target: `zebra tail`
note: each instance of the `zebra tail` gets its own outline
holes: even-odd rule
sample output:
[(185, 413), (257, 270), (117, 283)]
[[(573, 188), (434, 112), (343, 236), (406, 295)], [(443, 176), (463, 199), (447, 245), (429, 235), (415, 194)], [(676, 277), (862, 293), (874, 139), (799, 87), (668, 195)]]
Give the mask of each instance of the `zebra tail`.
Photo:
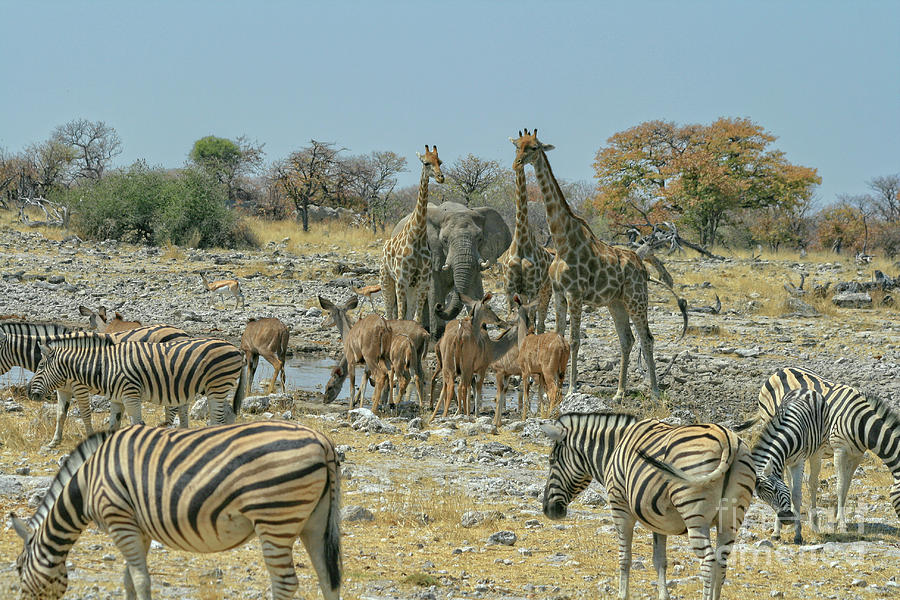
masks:
[(341, 543), (340, 536), (340, 467), (337, 457), (333, 453), (333, 459), (328, 462), (328, 473), (330, 481), (330, 500), (328, 520), (324, 536), (325, 557), (331, 590), (339, 589), (341, 583), (342, 575)]
[(232, 405), (233, 412), (236, 418), (238, 415), (243, 401), (246, 395), (247, 385), (247, 374), (249, 367), (246, 363), (241, 368), (237, 387), (236, 387)]
[(660, 460), (648, 454), (645, 450), (641, 449), (637, 450), (639, 456), (644, 460), (670, 477), (693, 485), (702, 486), (721, 477), (730, 467), (733, 460), (733, 452), (729, 446), (723, 453), (719, 464), (714, 471), (708, 474), (700, 476), (689, 474), (675, 466), (669, 463)]
[(733, 428), (734, 431), (744, 431), (750, 428), (757, 423), (759, 419), (758, 416), (755, 416), (750, 419), (741, 423)]

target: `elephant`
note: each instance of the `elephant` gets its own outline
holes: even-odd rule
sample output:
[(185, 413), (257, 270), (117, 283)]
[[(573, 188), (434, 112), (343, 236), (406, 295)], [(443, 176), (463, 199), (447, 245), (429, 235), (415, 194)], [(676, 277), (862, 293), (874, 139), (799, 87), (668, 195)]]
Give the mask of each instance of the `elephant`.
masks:
[[(432, 284), (425, 313), (425, 325), (435, 339), (440, 339), (446, 321), (456, 318), (463, 306), (459, 293), (475, 298), (481, 298), (483, 294), (481, 271), (495, 262), (511, 243), (511, 232), (499, 212), (489, 207), (470, 208), (455, 202), (445, 202), (439, 205), (428, 203), (426, 216), (428, 245), (432, 254)], [(392, 235), (396, 235), (411, 216), (407, 215), (394, 228)], [(452, 290), (453, 295), (444, 309), (447, 296)]]

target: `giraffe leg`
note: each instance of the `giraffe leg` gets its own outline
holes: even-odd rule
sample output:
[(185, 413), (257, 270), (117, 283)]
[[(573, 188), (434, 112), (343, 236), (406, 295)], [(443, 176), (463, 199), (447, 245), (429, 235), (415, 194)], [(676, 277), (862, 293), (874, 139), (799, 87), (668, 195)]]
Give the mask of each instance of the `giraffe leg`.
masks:
[(656, 372), (654, 354), (653, 348), (654, 344), (654, 339), (650, 331), (647, 319), (646, 312), (642, 313), (638, 312), (630, 315), (640, 340), (641, 351), (647, 368), (650, 381), (650, 386), (651, 394), (655, 399), (660, 396)]
[(540, 289), (538, 295), (538, 303), (536, 308), (535, 329), (536, 333), (540, 334), (545, 332), (545, 323), (551, 297), (551, 288), (548, 279)]
[(576, 297), (574, 295), (567, 297), (567, 302), (569, 307), (570, 331), (570, 357), (569, 394), (577, 390), (578, 360), (578, 351), (580, 346), (582, 308), (582, 301), (580, 297)]
[(555, 332), (561, 334), (565, 334), (566, 319), (567, 311), (567, 299), (565, 294), (562, 289), (554, 287), (553, 293), (556, 317), (556, 321)]
[(387, 272), (383, 265), (381, 273), (381, 280), (382, 292), (385, 304), (385, 314), (387, 319), (396, 319), (398, 312), (396, 284), (393, 278)]
[(613, 319), (619, 340), (621, 357), (618, 387), (617, 391), (613, 399), (618, 401), (624, 398), (626, 389), (627, 373), (631, 350), (633, 346), (634, 340), (631, 330), (629, 316), (623, 304), (619, 301), (614, 301), (607, 306)]

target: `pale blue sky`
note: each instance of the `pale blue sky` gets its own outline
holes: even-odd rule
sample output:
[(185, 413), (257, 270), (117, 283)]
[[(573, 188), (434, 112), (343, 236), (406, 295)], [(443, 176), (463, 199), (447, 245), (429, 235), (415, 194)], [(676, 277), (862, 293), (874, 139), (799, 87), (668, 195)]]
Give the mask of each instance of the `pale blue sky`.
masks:
[[(4, 65), (0, 96), (0, 146), (12, 152), (47, 138), (55, 126), (78, 117), (105, 121), (117, 130), (125, 146), (118, 165), (142, 158), (154, 165), (180, 166), (195, 139), (210, 134), (233, 138), (242, 134), (264, 143), (268, 160), (282, 158), (312, 138), (337, 142), (355, 154), (388, 148), (411, 161), (424, 144), (437, 144), (445, 163), (469, 153), (511, 164), (514, 151), (507, 138), (523, 127), (538, 127), (541, 139), (558, 147), (550, 156), (556, 174), (562, 178), (593, 180), (592, 158), (610, 135), (649, 119), (708, 123), (721, 116), (749, 117), (779, 137), (776, 145), (795, 163), (818, 168), (823, 180), (818, 199), (829, 204), (840, 193), (862, 193), (871, 177), (900, 172), (900, 1), (811, 2), (466, 2), (127, 2), (34, 2), (0, 0), (0, 53)], [(407, 172), (401, 183), (413, 183), (418, 175)]]

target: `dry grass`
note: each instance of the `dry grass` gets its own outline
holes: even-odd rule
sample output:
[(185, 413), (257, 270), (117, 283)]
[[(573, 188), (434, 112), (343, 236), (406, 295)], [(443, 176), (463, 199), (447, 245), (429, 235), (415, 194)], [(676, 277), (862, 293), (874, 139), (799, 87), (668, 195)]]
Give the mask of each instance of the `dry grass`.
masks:
[(285, 249), (296, 254), (303, 254), (319, 251), (348, 251), (361, 252), (365, 254), (380, 255), (384, 235), (375, 236), (369, 229), (350, 226), (340, 221), (329, 221), (310, 225), (310, 230), (305, 233), (302, 229), (302, 223), (290, 220), (272, 221), (248, 216), (246, 221), (254, 235), (263, 247), (270, 243), (280, 244), (288, 238)]

